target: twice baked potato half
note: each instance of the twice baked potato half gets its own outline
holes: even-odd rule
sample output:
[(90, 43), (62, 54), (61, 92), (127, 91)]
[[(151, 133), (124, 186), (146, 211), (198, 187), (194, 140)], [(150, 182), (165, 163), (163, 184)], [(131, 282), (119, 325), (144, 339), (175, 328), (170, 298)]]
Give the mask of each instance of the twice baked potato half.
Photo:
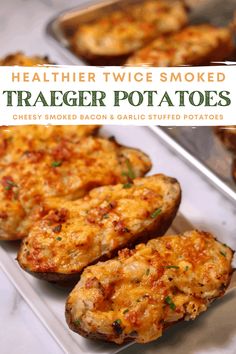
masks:
[(27, 56), (22, 53), (22, 52), (18, 52), (16, 53), (7, 55), (5, 58), (1, 59), (0, 60), (0, 66), (34, 66), (46, 64), (50, 64), (49, 58), (46, 56), (42, 57), (38, 56)]
[(82, 137), (92, 136), (96, 136), (100, 126), (94, 125), (60, 126), (30, 125), (24, 126), (0, 126), (0, 166), (14, 162), (17, 162), (25, 153), (38, 154), (45, 149), (48, 145), (49, 147), (54, 144), (65, 141), (69, 141), (78, 144)]
[(136, 50), (141, 48), (151, 40), (162, 34), (175, 32), (181, 29), (187, 22), (187, 11), (183, 1), (153, 0), (147, 0), (143, 2), (134, 4), (127, 4), (126, 8), (122, 8), (107, 14), (96, 20), (80, 25), (72, 37), (71, 42), (72, 50), (87, 61), (96, 65), (119, 65), (125, 58)]
[(214, 300), (224, 295), (226, 289), (229, 284), (233, 270), (231, 265), (233, 254), (232, 250), (219, 242), (210, 234), (205, 232), (195, 230), (179, 235), (164, 236), (150, 241), (146, 244), (138, 244), (135, 249), (125, 249), (119, 252), (118, 257), (86, 268), (82, 275), (80, 280), (67, 299), (66, 308), (66, 317), (69, 327), (74, 331), (85, 337), (104, 340), (121, 344), (127, 341), (134, 341), (140, 343), (144, 343), (158, 339), (166, 328), (181, 320), (195, 319), (201, 312), (205, 311)]
[(29, 234), (23, 241), (17, 257), (19, 264), (23, 269), (40, 278), (51, 281), (62, 281), (78, 279), (84, 268), (100, 260), (108, 259), (115, 255), (119, 249), (130, 246), (138, 242), (147, 240), (156, 235), (163, 235), (169, 227), (176, 214), (180, 203), (181, 193), (179, 184), (175, 179), (162, 175), (154, 175), (146, 178), (138, 178), (128, 183), (96, 188), (83, 198), (75, 201), (62, 202), (59, 199), (57, 204), (49, 213), (32, 228)]
[(92, 136), (84, 137), (76, 140), (66, 139), (64, 133), (61, 138), (56, 137), (45, 141), (35, 141), (27, 148), (23, 145), (16, 149), (17, 160), (11, 154), (16, 150), (9, 148), (9, 154), (7, 158), (11, 163), (0, 165), (0, 239), (9, 240), (20, 239), (26, 236), (33, 223), (47, 213), (46, 200), (53, 198), (60, 197), (59, 205), (64, 204), (63, 200), (73, 200), (82, 197), (89, 191), (95, 187), (120, 183), (128, 183), (132, 178), (142, 176), (151, 169), (151, 162), (147, 155), (138, 150), (122, 146), (114, 141)]
[(136, 66), (143, 65), (161, 67), (171, 67), (183, 65), (204, 65), (208, 64), (212, 61), (220, 61), (226, 59), (232, 54), (234, 49), (233, 38), (233, 34), (229, 28), (218, 28), (208, 24), (201, 24), (187, 27), (177, 33), (174, 33), (169, 36), (158, 38), (145, 47), (136, 52), (127, 60), (126, 64), (130, 66)]
[(233, 126), (222, 126), (214, 127), (214, 130), (217, 135), (220, 139), (226, 148), (236, 154), (236, 126), (232, 125)]

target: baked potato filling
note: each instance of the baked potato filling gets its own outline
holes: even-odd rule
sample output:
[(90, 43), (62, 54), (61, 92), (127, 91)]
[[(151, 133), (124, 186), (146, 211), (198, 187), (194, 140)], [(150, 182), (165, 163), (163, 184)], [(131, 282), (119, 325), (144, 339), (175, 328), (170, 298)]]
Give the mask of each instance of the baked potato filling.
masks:
[(182, 1), (163, 1), (149, 0), (140, 4), (128, 5), (126, 9), (117, 10), (106, 15), (99, 19), (80, 26), (72, 38), (72, 45), (75, 51), (89, 57), (91, 55), (100, 55), (109, 56), (124, 55), (140, 48), (156, 36), (164, 33), (168, 33), (177, 31), (187, 23), (187, 11)]
[(4, 58), (0, 60), (0, 66), (35, 66), (39, 65), (50, 64), (49, 58), (47, 56), (43, 57), (37, 56), (27, 56), (25, 55), (21, 52), (16, 52), (18, 53), (8, 55)]
[(231, 32), (228, 28), (219, 28), (206, 24), (200, 25), (190, 26), (178, 32), (166, 37), (158, 38), (145, 47), (134, 53), (126, 62), (127, 65), (144, 65), (170, 67), (184, 65), (202, 65), (210, 63), (211, 61), (224, 60), (232, 54), (234, 46), (233, 43), (233, 36)]
[[(1, 200), (0, 211), (0, 239), (19, 239), (25, 237), (34, 222), (46, 214), (45, 205), (47, 199), (60, 197), (68, 200), (80, 198), (93, 188), (101, 185), (121, 183), (129, 183), (131, 171), (136, 176), (143, 176), (151, 167), (150, 159), (141, 151), (121, 146), (113, 140), (104, 139), (92, 136), (97, 130), (97, 126), (64, 126), (58, 127), (34, 126), (0, 128), (0, 135), (2, 139), (0, 145), (0, 196)], [(60, 199), (59, 204), (63, 203)]]
[(67, 321), (71, 329), (85, 336), (104, 339), (120, 344), (128, 340), (133, 340), (140, 343), (145, 343), (156, 339), (162, 335), (164, 329), (177, 321), (195, 319), (201, 312), (205, 311), (213, 300), (223, 295), (229, 283), (232, 272), (231, 264), (233, 253), (230, 248), (219, 242), (210, 234), (205, 232), (195, 230), (179, 235), (166, 236), (149, 241), (146, 245), (142, 244), (137, 245), (135, 249), (122, 249), (117, 258), (86, 268), (77, 285), (68, 297), (66, 308)]
[[(135, 179), (127, 183), (96, 188), (83, 198), (75, 201), (64, 201), (61, 207), (59, 207), (61, 200), (56, 201), (54, 206), (51, 200), (51, 210), (44, 218), (34, 225), (29, 234), (24, 240), (18, 256), (18, 260), (23, 268), (33, 273), (47, 273), (56, 280), (59, 274), (66, 279), (67, 274), (80, 274), (85, 267), (99, 260), (103, 257), (110, 258), (112, 254), (120, 249), (136, 242), (143, 238), (148, 239), (154, 234), (162, 235), (170, 225), (178, 209), (180, 201), (180, 186), (176, 180), (163, 175), (155, 175), (148, 177)], [(127, 170), (124, 174), (132, 172)]]

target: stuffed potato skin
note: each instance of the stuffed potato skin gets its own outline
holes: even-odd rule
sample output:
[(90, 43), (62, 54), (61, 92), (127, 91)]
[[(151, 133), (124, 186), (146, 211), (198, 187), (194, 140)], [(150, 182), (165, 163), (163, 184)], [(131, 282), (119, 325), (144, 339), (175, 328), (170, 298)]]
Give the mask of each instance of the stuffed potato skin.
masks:
[(62, 207), (55, 208), (32, 228), (28, 236), (24, 239), (18, 255), (18, 261), (22, 268), (39, 277), (52, 281), (62, 281), (68, 279), (79, 278), (82, 271), (87, 266), (103, 259), (109, 259), (122, 248), (150, 238), (154, 235), (163, 235), (170, 225), (177, 212), (181, 196), (180, 186), (176, 180), (163, 175), (156, 175), (144, 178), (137, 178), (131, 183), (100, 187), (93, 190), (81, 200), (63, 203)]
[(171, 67), (183, 65), (204, 65), (208, 64), (212, 61), (220, 61), (225, 59), (231, 55), (234, 49), (233, 40), (233, 35), (228, 28), (219, 28), (206, 24), (200, 25), (190, 26), (183, 29), (183, 30), (166, 37), (158, 38), (145, 47), (136, 52), (127, 60), (126, 64), (132, 66), (137, 66), (141, 65), (154, 66)]
[(49, 58), (47, 56), (43, 57), (37, 56), (27, 56), (25, 55), (21, 52), (16, 52), (18, 53), (8, 55), (4, 58), (0, 60), (0, 66), (34, 66), (41, 65), (50, 64)]
[(216, 127), (214, 128), (215, 132), (227, 149), (231, 151), (236, 154), (236, 126), (232, 126), (222, 126)]
[(164, 329), (181, 320), (195, 319), (201, 312), (205, 311), (213, 300), (222, 296), (230, 281), (232, 273), (231, 265), (233, 254), (230, 248), (216, 241), (212, 235), (205, 232), (195, 230), (179, 235), (164, 236), (150, 241), (145, 245), (140, 243), (135, 249), (123, 249), (117, 258), (88, 267), (83, 273), (79, 282), (69, 296), (66, 305), (66, 316), (69, 327), (74, 331), (86, 337), (101, 339), (119, 344), (131, 340), (140, 343), (145, 343), (159, 338), (162, 334)]
[(72, 140), (71, 135), (68, 140), (62, 130), (62, 136), (49, 139), (45, 141), (34, 140), (27, 146), (14, 145), (14, 140), (11, 140), (8, 152), (4, 154), (6, 160), (0, 167), (0, 196), (1, 200), (0, 211), (0, 239), (8, 240), (21, 239), (27, 235), (32, 224), (47, 213), (46, 200), (54, 198), (63, 198), (58, 202), (63, 204), (63, 199), (70, 200), (83, 197), (87, 192), (98, 186), (129, 182), (131, 170), (134, 176), (143, 176), (151, 167), (151, 162), (147, 155), (138, 150), (121, 146), (117, 142), (93, 136), (78, 137)]
[(152, 39), (161, 34), (175, 32), (181, 29), (187, 22), (187, 11), (182, 1), (149, 0), (141, 3), (129, 5), (124, 9), (119, 10), (112, 12), (93, 22), (81, 25), (75, 33), (71, 42), (72, 48), (78, 55), (83, 57), (88, 60), (92, 60), (98, 64), (102, 60), (106, 60), (105, 64), (112, 64), (112, 59), (124, 57), (147, 44)]

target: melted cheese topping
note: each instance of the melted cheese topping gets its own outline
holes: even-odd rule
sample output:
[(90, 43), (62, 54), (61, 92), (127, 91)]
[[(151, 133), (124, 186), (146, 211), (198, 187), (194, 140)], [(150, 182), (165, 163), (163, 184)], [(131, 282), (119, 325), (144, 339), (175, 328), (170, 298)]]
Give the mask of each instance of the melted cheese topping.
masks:
[(32, 229), (28, 237), (25, 237), (18, 259), (22, 267), (32, 272), (43, 272), (68, 274), (79, 273), (88, 265), (104, 257), (109, 257), (112, 252), (126, 246), (142, 237), (151, 237), (153, 233), (160, 231), (164, 223), (167, 230), (177, 210), (180, 200), (180, 187), (176, 180), (162, 175), (155, 175), (147, 178), (135, 179), (133, 184), (119, 184), (115, 186), (106, 186), (95, 189), (82, 199), (70, 202), (64, 202), (62, 207), (53, 210)]
[(72, 44), (75, 50), (86, 54), (112, 56), (128, 54), (140, 48), (153, 38), (159, 34), (168, 33), (177, 31), (185, 25), (187, 21), (187, 17), (186, 10), (182, 1), (161, 1), (151, 0), (134, 5), (130, 5), (123, 10), (113, 12), (91, 23), (81, 25), (73, 37)]
[[(125, 183), (129, 181), (129, 168), (135, 176), (142, 176), (151, 168), (151, 162), (145, 154), (137, 150), (120, 146), (114, 141), (89, 136), (81, 137), (80, 133), (85, 135), (95, 130), (80, 126), (73, 127), (74, 131), (68, 127), (55, 128), (55, 133), (49, 134), (47, 140), (47, 127), (37, 128), (35, 132), (44, 137), (42, 129), (45, 129), (45, 139), (31, 139), (31, 135), (27, 136), (30, 128), (26, 129), (25, 134), (23, 128), (19, 135), (12, 130), (2, 153), (2, 166), (0, 161), (0, 196), (1, 200), (0, 211), (0, 238), (7, 239), (13, 239), (25, 237), (34, 221), (45, 214), (45, 199), (57, 197), (68, 199), (76, 199), (85, 195), (88, 191), (97, 186), (115, 184), (121, 182)], [(31, 133), (36, 129), (32, 128)], [(16, 132), (20, 130), (17, 127)]]
[[(55, 126), (33, 125), (28, 125), (24, 126), (0, 126), (0, 165), (16, 162), (21, 159), (24, 153), (32, 153), (31, 160), (34, 153), (39, 155), (40, 150), (42, 153), (46, 148), (47, 144), (50, 145), (65, 141), (69, 141), (78, 144), (82, 137), (93, 135), (97, 133), (99, 126), (94, 125), (66, 126)], [(34, 156), (35, 160), (37, 160), (37, 156)]]
[(44, 57), (34, 56), (31, 57), (27, 56), (20, 52), (13, 54), (11, 54), (0, 60), (0, 66), (35, 66), (39, 65), (48, 64), (50, 63), (48, 57)]
[(169, 67), (184, 65), (199, 65), (208, 63), (215, 60), (224, 60), (233, 52), (233, 44), (232, 35), (229, 29), (225, 28), (217, 28), (210, 25), (199, 25), (197, 26), (190, 26), (175, 34), (165, 37), (157, 39), (149, 45), (137, 52), (127, 60), (127, 65), (144, 65)]
[(71, 328), (81, 334), (101, 338), (121, 344), (127, 339), (142, 343), (149, 342), (161, 336), (164, 329), (175, 322), (182, 319), (186, 320), (193, 319), (206, 309), (215, 298), (222, 296), (229, 283), (232, 271), (231, 264), (233, 253), (228, 247), (215, 240), (211, 234), (198, 231), (191, 231), (182, 235), (166, 236), (149, 241), (146, 245), (140, 244), (133, 250), (125, 249), (119, 252), (119, 257), (87, 268), (82, 275), (81, 279), (70, 295), (67, 302), (67, 318)]

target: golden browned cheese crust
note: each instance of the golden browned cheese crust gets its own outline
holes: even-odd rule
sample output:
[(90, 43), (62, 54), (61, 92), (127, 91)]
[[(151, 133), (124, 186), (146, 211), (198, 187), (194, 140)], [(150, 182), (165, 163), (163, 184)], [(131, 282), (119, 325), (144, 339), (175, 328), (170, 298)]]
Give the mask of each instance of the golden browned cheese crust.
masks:
[(18, 161), (25, 152), (39, 152), (46, 148), (47, 144), (51, 144), (64, 141), (63, 140), (75, 143), (79, 143), (80, 139), (87, 136), (95, 136), (99, 130), (99, 126), (93, 125), (65, 126), (55, 126), (33, 125), (27, 125), (25, 126), (0, 126), (0, 166), (3, 165)]
[(39, 65), (48, 64), (50, 63), (49, 59), (47, 56), (43, 57), (37, 56), (27, 56), (20, 52), (16, 52), (18, 53), (8, 55), (4, 58), (0, 60), (0, 66), (35, 66)]
[(119, 257), (87, 268), (83, 273), (79, 282), (69, 296), (66, 305), (66, 313), (67, 321), (71, 329), (86, 337), (102, 339), (120, 344), (128, 340), (133, 340), (139, 343), (145, 343), (159, 338), (162, 334), (164, 329), (181, 320), (195, 319), (201, 312), (205, 311), (213, 300), (223, 295), (230, 281), (232, 270), (231, 264), (233, 253), (227, 246), (217, 242), (211, 234), (199, 231), (190, 231), (180, 235), (166, 236), (152, 240), (146, 244), (140, 244), (133, 250), (125, 249), (119, 252)]
[(122, 10), (115, 11), (99, 19), (87, 24), (81, 25), (72, 38), (72, 46), (75, 52), (87, 58), (103, 56), (108, 57), (126, 55), (133, 52), (146, 44), (146, 43), (160, 34), (173, 32), (177, 31), (187, 23), (187, 16), (186, 9), (182, 1), (149, 0), (133, 5), (129, 5)]
[(18, 261), (23, 268), (36, 275), (45, 277), (48, 273), (47, 280), (65, 280), (67, 276), (74, 274), (78, 276), (85, 267), (101, 259), (110, 258), (117, 250), (142, 240), (150, 239), (153, 235), (162, 235), (169, 227), (177, 211), (180, 201), (180, 186), (175, 179), (161, 175), (155, 175), (150, 177), (134, 179), (132, 183), (119, 184), (114, 186), (106, 186), (95, 189), (82, 199), (75, 201), (64, 202), (61, 207), (56, 201), (56, 208), (47, 215), (31, 229), (29, 236), (24, 239), (18, 255)]
[(221, 140), (225, 146), (226, 148), (230, 150), (236, 154), (236, 126), (232, 126), (223, 126), (215, 127), (214, 129), (217, 135)]
[(150, 44), (132, 55), (126, 62), (127, 65), (142, 65), (170, 67), (184, 65), (201, 65), (208, 64), (212, 61), (217, 61), (224, 60), (232, 54), (234, 48), (233, 43), (233, 36), (228, 28), (219, 28), (206, 24), (201, 25), (190, 26), (177, 33), (171, 35), (167, 37), (159, 38), (154, 41)]
[[(83, 196), (94, 187), (119, 183), (126, 183), (135, 176), (143, 176), (151, 167), (150, 159), (141, 151), (121, 146), (114, 141), (96, 137), (75, 135), (78, 130), (86, 134), (90, 131), (78, 125), (72, 133), (68, 127), (54, 128), (62, 134), (51, 135), (47, 140), (31, 139), (25, 144), (19, 145), (20, 136), (12, 134), (11, 139), (7, 140), (7, 145), (3, 147), (7, 152), (2, 154), (2, 160), (9, 163), (0, 164), (0, 238), (9, 240), (22, 238), (26, 236), (32, 224), (46, 213), (46, 199), (58, 197), (68, 199), (76, 199)], [(59, 205), (64, 204), (63, 200), (58, 200)], [(68, 132), (68, 140), (66, 135)]]

